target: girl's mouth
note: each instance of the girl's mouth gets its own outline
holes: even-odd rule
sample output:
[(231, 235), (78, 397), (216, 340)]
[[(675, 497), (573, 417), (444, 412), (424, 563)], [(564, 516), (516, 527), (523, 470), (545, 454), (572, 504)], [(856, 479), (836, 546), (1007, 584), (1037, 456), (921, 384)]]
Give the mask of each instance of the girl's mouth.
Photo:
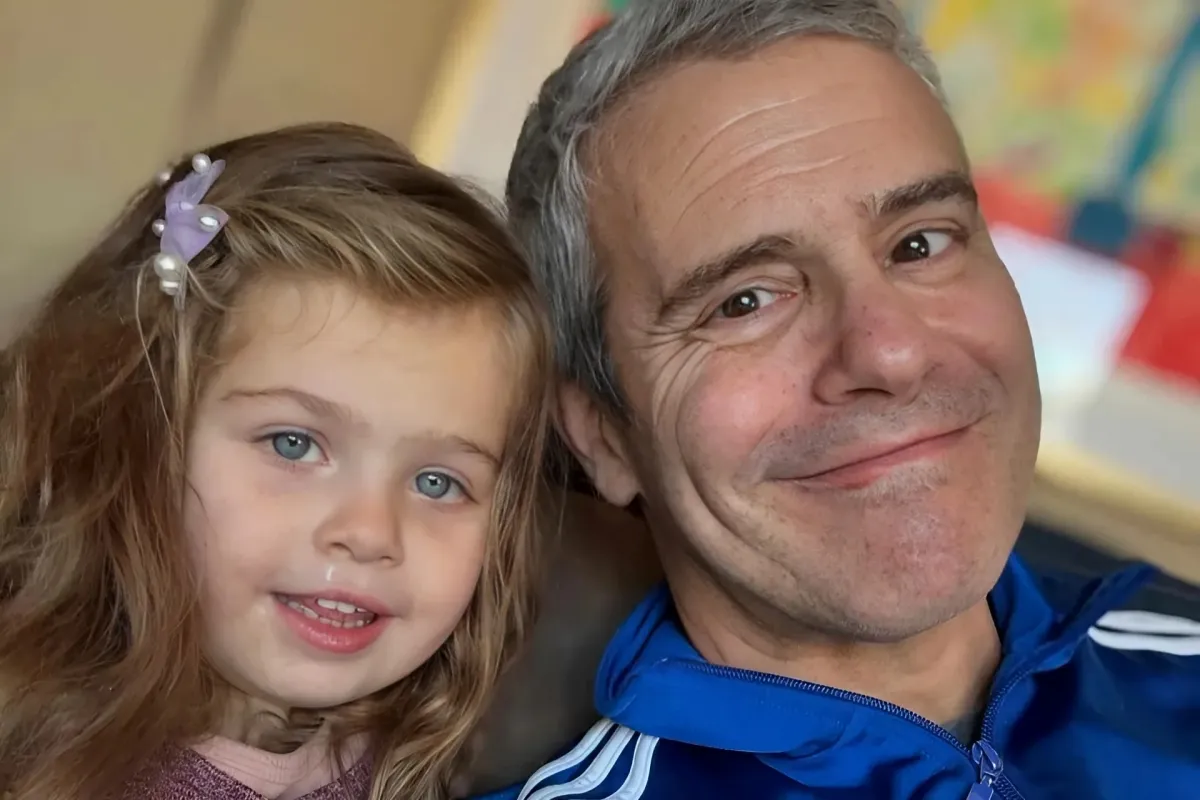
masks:
[(370, 610), (351, 602), (317, 595), (306, 596), (275, 594), (276, 605), (289, 628), (304, 642), (311, 647), (337, 655), (348, 656), (365, 650), (382, 635), (393, 617)]
[(317, 596), (300, 596), (276, 595), (277, 600), (292, 609), (317, 622), (337, 628), (359, 628), (371, 624), (377, 620), (379, 615), (367, 609), (345, 602)]

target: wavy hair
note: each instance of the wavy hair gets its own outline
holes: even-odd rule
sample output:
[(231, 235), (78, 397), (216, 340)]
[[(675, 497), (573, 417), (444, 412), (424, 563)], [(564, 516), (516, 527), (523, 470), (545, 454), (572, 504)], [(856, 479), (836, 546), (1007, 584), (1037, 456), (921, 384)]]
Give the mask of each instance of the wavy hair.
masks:
[[(318, 719), (329, 726), (335, 753), (348, 738), (366, 733), (373, 740), (373, 798), (440, 798), (503, 666), (530, 624), (551, 354), (549, 336), (527, 266), (496, 213), (462, 185), (426, 166), (384, 135), (352, 125), (305, 125), (237, 139), (204, 151), (227, 165), (206, 198), (231, 217), (223, 232), (192, 262), (187, 303), (180, 310), (160, 291), (150, 263), (159, 246), (150, 225), (163, 212), (166, 188), (154, 183), (142, 188), (110, 230), (53, 291), (29, 325), (0, 353), (0, 795), (33, 800), (77, 800), (115, 795), (157, 755), (211, 732), (227, 689), (203, 660), (195, 573), (181, 532), (187, 438), (197, 399), (216, 367), (229, 311), (250, 285), (262, 280), (307, 278), (342, 281), (388, 305), (454, 309), (488, 304), (501, 312), (521, 369), (514, 376), (524, 389), (504, 450), (482, 577), (464, 619), (432, 659), (400, 683), (345, 707), (297, 713), (289, 725), (301, 730)], [(172, 169), (172, 182), (189, 174), (190, 160)]]

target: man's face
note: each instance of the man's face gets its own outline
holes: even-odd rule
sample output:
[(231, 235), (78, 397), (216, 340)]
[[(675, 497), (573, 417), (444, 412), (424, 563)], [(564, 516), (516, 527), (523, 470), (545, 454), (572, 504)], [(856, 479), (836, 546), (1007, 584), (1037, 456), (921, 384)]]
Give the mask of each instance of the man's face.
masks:
[(952, 123), (924, 81), (891, 56), (861, 43), (830, 36), (783, 41), (743, 61), (690, 63), (659, 77), (610, 114), (598, 133), (593, 161), (593, 224), (611, 295), (606, 328), (619, 381), (632, 411), (628, 426), (608, 422), (575, 391), (563, 394), (567, 432), (603, 494), (616, 503), (641, 494), (677, 598), (722, 595), (806, 630), (882, 641), (906, 637), (944, 621), (979, 601), (994, 583), (1020, 526), (1037, 449), (1041, 410), (1031, 343), (1017, 293), (986, 232), (967, 176), (968, 165)]

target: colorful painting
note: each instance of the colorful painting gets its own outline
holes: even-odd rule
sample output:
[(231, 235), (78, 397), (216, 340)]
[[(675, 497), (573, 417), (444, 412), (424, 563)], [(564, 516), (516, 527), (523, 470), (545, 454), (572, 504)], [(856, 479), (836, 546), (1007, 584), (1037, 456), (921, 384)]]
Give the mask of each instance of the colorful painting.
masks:
[[(955, 115), (978, 167), (1015, 179), (1032, 189), (1058, 198), (1076, 198), (1106, 189), (1117, 176), (1141, 118), (1146, 114), (1165, 65), (1176, 55), (1200, 9), (1192, 0), (900, 0), (940, 66)], [(1165, 104), (1162, 140), (1133, 187), (1131, 200), (1139, 216), (1186, 230), (1200, 231), (1200, 90), (1200, 59), (1193, 51)]]
[(903, 0), (901, 4), (925, 39), (942, 72), (951, 106), (979, 175), (986, 211), (993, 221), (1013, 222), (1024, 229), (1104, 253), (1144, 272), (1152, 289), (1148, 301), (1123, 347), (1123, 358), (1200, 384), (1200, 135), (1200, 6), (1190, 0)]
[[(1142, 272), (1150, 289), (1144, 308), (1126, 338), (1120, 357), (1200, 385), (1200, 133), (1200, 7), (1195, 0), (897, 0), (939, 65), (953, 113), (971, 155), (985, 210), (991, 221), (1094, 252)], [(625, 7), (629, 0), (596, 0), (595, 25)]]
[[(952, 107), (978, 169), (1002, 175), (1047, 196), (1069, 200), (1108, 189), (1119, 177), (1121, 156), (1131, 147), (1165, 63), (1184, 45), (1188, 27), (1200, 14), (1195, 0), (897, 0), (922, 35), (940, 66)], [(1200, 98), (1200, 50), (1198, 46), (1166, 100), (1162, 139), (1136, 177), (1130, 200), (1139, 217), (1182, 230), (1200, 232)], [(627, 6), (630, 0), (596, 0), (595, 24)]]

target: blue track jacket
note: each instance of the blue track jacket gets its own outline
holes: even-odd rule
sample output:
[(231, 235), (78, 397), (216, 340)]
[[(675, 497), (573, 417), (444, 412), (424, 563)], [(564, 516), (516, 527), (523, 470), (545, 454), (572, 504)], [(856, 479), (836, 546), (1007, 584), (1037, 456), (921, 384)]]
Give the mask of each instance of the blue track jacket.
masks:
[(1133, 567), (1069, 592), (1036, 578), (1013, 556), (989, 599), (1004, 649), (977, 741), (967, 748), (937, 725), (907, 710), (861, 695), (791, 679), (712, 665), (701, 657), (684, 636), (665, 586), (645, 599), (614, 637), (599, 668), (595, 699), (603, 719), (571, 751), (537, 771), (524, 786), (489, 796), (488, 800), (900, 800), (1134, 800), (1141, 798), (1200, 800), (1200, 622), (1147, 612), (1118, 610), (1154, 573), (1148, 566)]

